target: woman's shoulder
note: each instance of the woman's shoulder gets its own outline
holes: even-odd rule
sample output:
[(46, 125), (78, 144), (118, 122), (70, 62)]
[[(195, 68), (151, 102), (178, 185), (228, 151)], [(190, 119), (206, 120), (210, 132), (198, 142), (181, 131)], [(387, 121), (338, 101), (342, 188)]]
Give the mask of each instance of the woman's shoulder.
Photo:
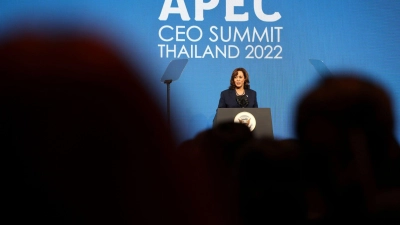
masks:
[(248, 92), (251, 93), (249, 92), (256, 93), (256, 91), (252, 89), (246, 89), (246, 92)]
[(222, 91), (221, 90), (221, 94), (233, 92), (235, 90), (230, 89), (226, 89)]

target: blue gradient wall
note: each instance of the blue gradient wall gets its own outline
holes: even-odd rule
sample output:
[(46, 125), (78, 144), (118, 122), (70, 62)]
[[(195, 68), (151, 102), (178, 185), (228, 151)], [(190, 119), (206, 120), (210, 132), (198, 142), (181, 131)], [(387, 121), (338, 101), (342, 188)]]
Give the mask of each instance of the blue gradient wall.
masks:
[[(244, 67), (249, 71), (252, 89), (257, 90), (259, 106), (271, 108), (274, 133), (276, 138), (294, 137), (293, 128), (293, 113), (297, 102), (302, 93), (316, 82), (319, 76), (307, 59), (311, 58), (323, 60), (330, 70), (349, 69), (361, 71), (384, 86), (392, 96), (396, 118), (396, 132), (399, 128), (400, 78), (400, 47), (399, 43), (400, 29), (397, 24), (400, 18), (400, 1), (358, 0), (327, 1), (313, 0), (302, 1), (294, 0), (281, 1), (267, 0), (224, 1), (212, 0), (196, 6), (196, 1), (130, 0), (113, 1), (109, 0), (81, 0), (37, 1), (21, 0), (17, 1), (5, 0), (0, 3), (0, 39), (11, 34), (17, 24), (24, 24), (25, 27), (38, 28), (42, 26), (69, 27), (76, 27), (83, 30), (95, 30), (105, 35), (126, 58), (128, 62), (139, 54), (143, 64), (148, 66), (149, 73), (138, 78), (152, 90), (162, 109), (166, 109), (166, 85), (159, 80), (172, 59), (179, 58), (189, 58), (188, 63), (180, 78), (171, 84), (171, 121), (179, 134), (180, 141), (194, 137), (197, 133), (211, 126), (216, 111), (220, 92), (228, 87), (231, 71), (237, 67)], [(273, 13), (279, 13), (280, 17), (272, 17)], [(231, 54), (222, 50), (231, 48)], [(262, 35), (266, 29), (268, 37)]]

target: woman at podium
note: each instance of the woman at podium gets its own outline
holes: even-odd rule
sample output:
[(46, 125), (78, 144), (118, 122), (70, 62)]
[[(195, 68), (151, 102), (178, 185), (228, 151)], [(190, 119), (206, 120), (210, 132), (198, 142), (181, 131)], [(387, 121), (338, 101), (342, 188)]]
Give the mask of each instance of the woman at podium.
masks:
[(258, 105), (256, 91), (250, 89), (250, 84), (249, 75), (245, 68), (240, 67), (234, 69), (231, 76), (230, 80), (230, 84), (229, 88), (221, 92), (218, 108), (258, 108)]

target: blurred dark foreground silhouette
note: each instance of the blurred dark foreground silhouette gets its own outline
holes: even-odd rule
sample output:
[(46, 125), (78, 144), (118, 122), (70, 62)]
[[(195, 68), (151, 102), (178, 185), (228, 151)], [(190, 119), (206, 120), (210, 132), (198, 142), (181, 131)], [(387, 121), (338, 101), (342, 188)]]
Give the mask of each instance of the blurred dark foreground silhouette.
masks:
[(295, 113), (297, 140), (256, 139), (244, 124), (227, 123), (201, 132), (192, 140), (185, 142), (176, 149), (175, 143), (159, 109), (148, 91), (140, 82), (140, 74), (146, 74), (145, 68), (139, 67), (140, 61), (131, 67), (108, 45), (100, 39), (82, 35), (61, 36), (24, 34), (0, 42), (0, 130), (1, 134), (4, 196), (3, 204), (6, 208), (3, 219), (11, 224), (136, 224), (243, 225), (262, 224), (278, 221), (283, 224), (335, 224), (343, 222), (368, 222), (376, 224), (398, 224), (400, 220), (400, 149), (393, 133), (394, 119), (390, 98), (384, 89), (375, 84), (348, 73), (338, 74), (324, 79), (315, 88), (304, 94)]
[(344, 72), (323, 79), (317, 86), (306, 93), (300, 101), (296, 113), (296, 131), (301, 144), (306, 182), (308, 187), (309, 213), (313, 217), (313, 221), (318, 221), (322, 223), (363, 222), (378, 224), (399, 224), (400, 220), (400, 149), (394, 134), (394, 119), (392, 105), (390, 97), (386, 90), (373, 81), (361, 78), (363, 74)]
[(204, 198), (209, 197), (204, 191), (208, 188), (215, 198), (209, 203), (218, 203), (218, 207), (207, 207), (215, 210), (223, 218), (221, 224), (255, 225), (276, 222), (280, 224), (332, 224), (347, 223), (400, 224), (400, 149), (394, 134), (394, 119), (390, 96), (383, 88), (376, 83), (362, 78), (362, 74), (344, 73), (337, 73), (325, 78), (302, 96), (294, 113), (297, 139), (276, 140), (267, 138), (254, 138), (248, 128), (232, 122), (228, 122), (199, 133), (195, 138), (181, 144), (177, 150), (194, 164), (186, 166), (187, 177), (193, 178), (191, 188)]
[(179, 185), (173, 170), (180, 165), (173, 160), (174, 141), (166, 126), (158, 107), (150, 96), (148, 90), (141, 85), (139, 75), (146, 74), (146, 70), (137, 64), (130, 68), (111, 46), (99, 38), (76, 34), (68, 36), (53, 35), (49, 33), (22, 33), (0, 42), (0, 124), (3, 173), (3, 204), (5, 208), (3, 219), (11, 224), (166, 224), (193, 224), (182, 213), (178, 195), (174, 187)]

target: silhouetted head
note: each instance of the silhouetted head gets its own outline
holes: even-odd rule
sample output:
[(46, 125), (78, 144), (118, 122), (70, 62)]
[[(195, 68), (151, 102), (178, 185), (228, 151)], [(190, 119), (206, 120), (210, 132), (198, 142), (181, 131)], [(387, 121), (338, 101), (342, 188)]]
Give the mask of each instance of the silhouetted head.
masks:
[[(38, 33), (29, 33), (15, 36), (0, 43), (0, 97), (1, 105), (0, 116), (2, 156), (6, 170), (4, 181), (8, 198), (3, 201), (7, 206), (7, 215), (16, 223), (31, 222), (45, 224), (120, 224), (144, 223), (158, 224), (169, 215), (163, 196), (168, 189), (164, 182), (166, 171), (159, 159), (164, 157), (166, 163), (174, 141), (169, 133), (159, 109), (144, 87), (133, 78), (139, 74), (145, 74), (146, 69), (137, 64), (132, 67), (109, 45), (100, 39), (78, 34), (67, 36)], [(172, 202), (167, 203), (172, 208)]]
[(376, 192), (376, 188), (391, 186), (398, 178), (397, 171), (393, 173), (396, 164), (394, 156), (398, 155), (399, 148), (393, 134), (394, 120), (392, 105), (390, 97), (386, 90), (377, 83), (370, 80), (361, 78), (363, 74), (345, 73), (338, 73), (325, 78), (314, 88), (309, 91), (300, 99), (296, 113), (295, 129), (302, 147), (302, 151), (307, 178), (311, 185), (315, 185), (319, 187), (329, 209), (329, 213), (335, 218), (354, 217), (361, 218), (373, 210)]
[(341, 164), (347, 164), (351, 159), (353, 154), (350, 150), (351, 140), (352, 134), (357, 131), (361, 131), (368, 142), (367, 144), (374, 166), (378, 166), (387, 159), (389, 152), (389, 144), (393, 143), (394, 118), (391, 100), (386, 90), (376, 83), (365, 79), (361, 79), (358, 74), (344, 73), (323, 79), (319, 85), (305, 94), (299, 103), (296, 114), (296, 131), (298, 136), (302, 143), (306, 145), (306, 151), (317, 151), (322, 150), (326, 152), (335, 152)]
[(307, 211), (305, 197), (305, 188), (302, 175), (302, 165), (297, 141), (293, 139), (277, 140), (265, 137), (251, 140), (240, 148), (236, 157), (235, 170), (238, 178), (239, 186), (240, 213), (245, 224), (249, 225), (258, 224), (267, 224), (278, 220), (280, 224), (300, 224), (306, 220)]

